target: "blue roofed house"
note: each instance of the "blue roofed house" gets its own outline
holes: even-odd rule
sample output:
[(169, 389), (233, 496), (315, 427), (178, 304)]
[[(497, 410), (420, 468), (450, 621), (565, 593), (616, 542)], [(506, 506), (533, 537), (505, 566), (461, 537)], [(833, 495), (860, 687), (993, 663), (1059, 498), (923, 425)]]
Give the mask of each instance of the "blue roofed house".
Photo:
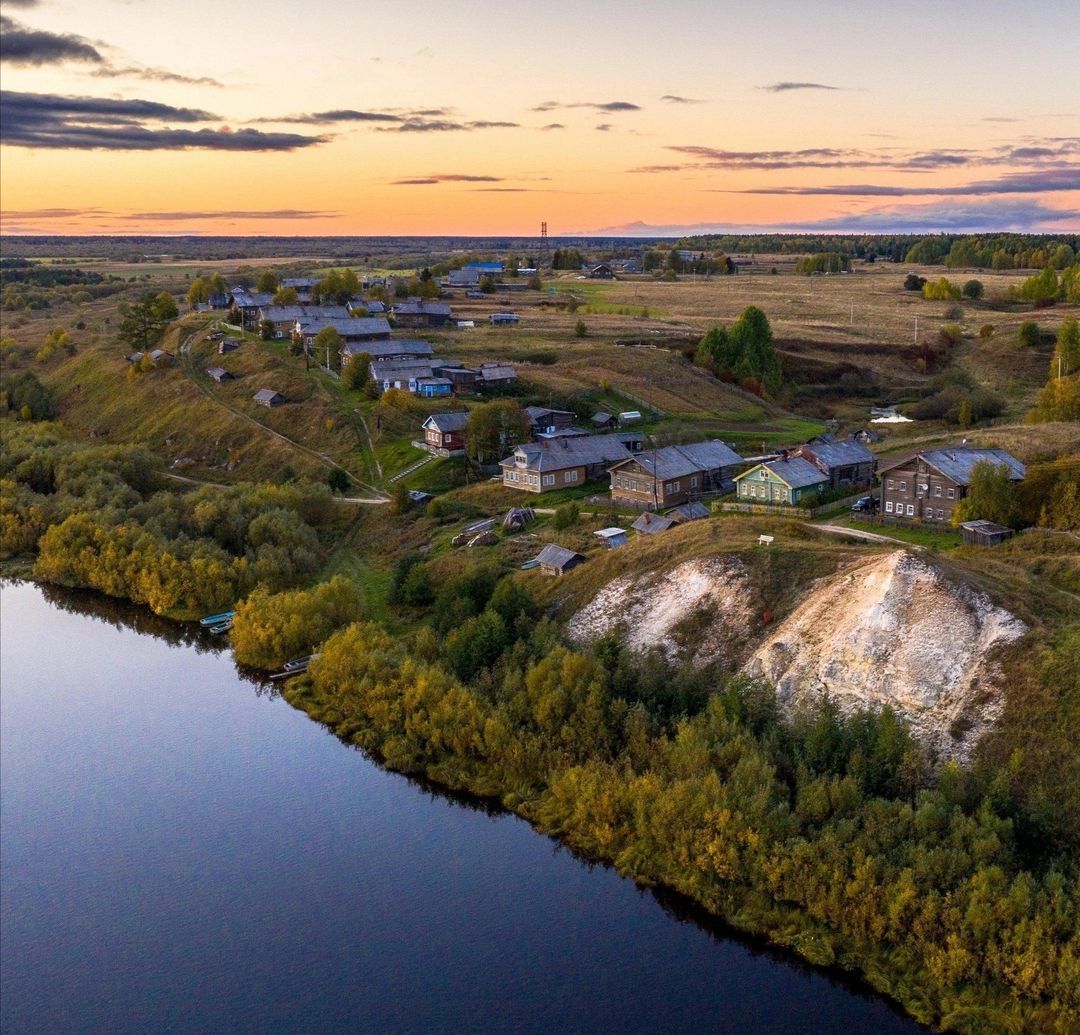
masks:
[(787, 459), (763, 462), (735, 477), (738, 499), (742, 502), (769, 504), (798, 505), (809, 497), (829, 487), (829, 477), (803, 456), (794, 456)]

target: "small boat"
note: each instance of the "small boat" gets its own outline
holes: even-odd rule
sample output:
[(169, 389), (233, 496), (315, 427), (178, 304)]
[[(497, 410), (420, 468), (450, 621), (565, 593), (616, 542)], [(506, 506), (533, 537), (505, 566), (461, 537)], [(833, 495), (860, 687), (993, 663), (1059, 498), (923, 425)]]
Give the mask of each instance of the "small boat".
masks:
[(233, 626), (233, 619), (230, 618), (225, 621), (220, 622), (214, 625), (208, 626), (208, 631), (216, 635), (221, 635), (231, 630)]
[(286, 662), (283, 666), (283, 670), (287, 672), (296, 670), (299, 671), (307, 668), (308, 664), (318, 656), (317, 653)]
[(523, 570), (530, 570), (538, 566), (540, 562), (538, 558), (533, 558), (521, 564), (520, 569)]
[(228, 621), (230, 624), (235, 615), (235, 611), (227, 611), (221, 613), (208, 616), (200, 619), (200, 625), (207, 627), (211, 627), (216, 626)]

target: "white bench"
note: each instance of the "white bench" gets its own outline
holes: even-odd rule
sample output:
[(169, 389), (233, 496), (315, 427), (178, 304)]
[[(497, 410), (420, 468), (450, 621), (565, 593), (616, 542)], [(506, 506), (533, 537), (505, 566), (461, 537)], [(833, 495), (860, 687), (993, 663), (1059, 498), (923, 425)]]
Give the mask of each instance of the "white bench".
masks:
[(760, 545), (770, 546), (774, 541), (774, 536), (762, 534), (758, 538), (757, 543)]

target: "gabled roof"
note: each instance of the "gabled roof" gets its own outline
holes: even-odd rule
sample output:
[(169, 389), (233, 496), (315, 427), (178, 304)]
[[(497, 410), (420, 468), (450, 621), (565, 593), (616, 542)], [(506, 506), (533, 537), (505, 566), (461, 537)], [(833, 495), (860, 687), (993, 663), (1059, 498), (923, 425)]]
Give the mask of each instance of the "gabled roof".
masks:
[(689, 502), (675, 508), (666, 515), (673, 520), (678, 522), (695, 520), (708, 518), (711, 512), (707, 506), (699, 502)]
[(648, 450), (634, 455), (632, 459), (648, 474), (664, 480), (740, 464), (743, 460), (721, 440), (711, 440), (690, 445), (665, 447), (655, 450)]
[(273, 293), (256, 292), (240, 287), (233, 287), (229, 293), (238, 307), (259, 307), (271, 305)]
[(604, 411), (599, 411), (591, 417), (591, 421), (596, 424), (600, 425), (608, 423), (613, 419), (613, 415)]
[(576, 552), (554, 544), (548, 544), (541, 550), (536, 559), (541, 564), (547, 564), (561, 569), (576, 559), (583, 560), (582, 556)]
[(350, 317), (346, 307), (334, 305), (320, 306), (286, 305), (277, 306), (270, 304), (264, 304), (260, 306), (262, 319), (271, 321), (275, 324), (293, 323), (298, 320), (313, 319), (342, 319)]
[(514, 367), (510, 365), (486, 364), (479, 369), (479, 376), (486, 380), (516, 379), (516, 371)]
[(734, 478), (738, 481), (760, 469), (765, 469), (777, 477), (791, 488), (796, 489), (827, 482), (829, 478), (809, 461), (802, 457), (796, 456), (786, 460), (771, 461), (759, 464)]
[(667, 530), (675, 526), (677, 522), (670, 517), (648, 512), (644, 512), (635, 520), (631, 527), (640, 534), (656, 534)]
[(518, 467), (517, 460), (521, 456), (525, 461), (524, 468), (531, 472), (547, 472), (576, 467), (616, 462), (630, 458), (630, 453), (618, 436), (612, 435), (563, 437), (518, 446), (514, 453), (500, 462), (500, 466), (506, 468)]
[(375, 360), (415, 357), (413, 358), (430, 357), (433, 353), (432, 347), (428, 342), (410, 339), (395, 339), (393, 340), (352, 342), (345, 344), (341, 350), (341, 354), (351, 356), (367, 353)]
[(451, 306), (447, 303), (438, 302), (422, 299), (410, 299), (393, 305), (392, 310), (393, 315), (429, 315), (451, 317)]
[(984, 534), (1012, 534), (1012, 529), (998, 524), (985, 519), (978, 519), (962, 523), (961, 528), (967, 530)]
[(830, 468), (869, 463), (874, 463), (874, 454), (860, 443), (852, 440), (842, 440), (844, 441), (814, 442), (802, 448), (810, 452)]
[(391, 329), (386, 317), (312, 317), (298, 318), (296, 322), (301, 332), (306, 335), (316, 334), (327, 327), (333, 327), (343, 338), (352, 337), (356, 338), (379, 335), (390, 335)]
[(969, 484), (972, 472), (976, 464), (983, 462), (1006, 466), (1009, 470), (1011, 480), (1022, 480), (1026, 473), (1025, 465), (1002, 449), (998, 448), (981, 448), (964, 447), (955, 449), (939, 449), (921, 452), (920, 457), (946, 477), (961, 485)]
[(264, 389), (257, 392), (253, 397), (254, 400), (259, 401), (271, 401), (277, 398), (284, 399), (284, 396), (274, 390), (268, 389)]
[(530, 422), (534, 423), (545, 417), (556, 414), (560, 415), (574, 417), (573, 411), (568, 411), (553, 409), (546, 407), (531, 405), (524, 408), (522, 412), (526, 415)]
[(387, 359), (373, 362), (370, 367), (371, 377), (376, 381), (392, 381), (396, 380), (409, 381), (410, 379), (429, 378), (433, 376), (434, 371), (430, 360), (416, 359)]
[(436, 430), (442, 433), (447, 433), (464, 430), (467, 426), (469, 417), (468, 411), (458, 411), (449, 413), (435, 414), (428, 417), (423, 424), (423, 428)]

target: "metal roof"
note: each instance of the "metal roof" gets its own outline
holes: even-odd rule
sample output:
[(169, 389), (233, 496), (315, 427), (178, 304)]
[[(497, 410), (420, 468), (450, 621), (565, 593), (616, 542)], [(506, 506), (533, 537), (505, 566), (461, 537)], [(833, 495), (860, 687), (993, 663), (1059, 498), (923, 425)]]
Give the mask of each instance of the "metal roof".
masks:
[(719, 439), (689, 445), (664, 447), (656, 450), (647, 450), (634, 455), (633, 459), (649, 474), (662, 480), (670, 479), (705, 471), (717, 470), (723, 467), (733, 466), (742, 462), (742, 458)]
[(429, 315), (450, 317), (451, 313), (451, 306), (446, 303), (437, 302), (420, 299), (415, 299), (395, 304), (392, 308), (392, 313), (396, 315)]
[(506, 379), (516, 379), (516, 371), (514, 367), (510, 365), (506, 365), (489, 364), (481, 367), (478, 374), (485, 380)]
[(802, 457), (796, 456), (786, 460), (781, 460), (765, 462), (738, 476), (736, 480), (746, 476), (760, 468), (764, 468), (777, 476), (791, 488), (795, 489), (823, 483), (828, 481), (828, 477), (809, 461)]
[(708, 518), (711, 512), (707, 506), (697, 501), (683, 504), (675, 508), (667, 515), (674, 520), (679, 521), (687, 521)]
[(946, 477), (961, 485), (968, 485), (973, 469), (979, 462), (988, 462), (997, 466), (1005, 465), (1009, 470), (1011, 480), (1022, 480), (1026, 473), (1025, 465), (1002, 449), (998, 448), (982, 448), (963, 447), (952, 449), (940, 449), (925, 451), (919, 454), (922, 459)]
[(467, 427), (469, 416), (468, 410), (430, 415), (423, 425), (424, 429), (429, 427), (444, 433), (463, 430)]
[[(500, 462), (500, 466), (507, 468), (521, 468), (533, 472), (543, 472), (604, 463), (613, 463), (630, 458), (631, 454), (619, 437), (614, 435), (561, 437), (519, 446), (512, 455)], [(526, 461), (524, 465), (517, 464), (518, 457), (523, 457)]]
[(585, 559), (576, 552), (554, 544), (547, 544), (536, 557), (537, 563), (550, 565), (561, 569), (576, 558)]
[(385, 317), (346, 317), (328, 317), (300, 318), (296, 321), (302, 333), (306, 335), (313, 335), (330, 326), (343, 337), (359, 337), (391, 334), (391, 328)]
[(632, 528), (640, 534), (656, 534), (674, 527), (677, 522), (670, 517), (648, 512), (640, 515), (632, 524)]
[(373, 361), (409, 357), (417, 358), (430, 357), (433, 352), (431, 345), (426, 341), (398, 339), (400, 340), (391, 340), (360, 342), (352, 342), (345, 344), (341, 350), (341, 354), (352, 356), (367, 353), (372, 357)]
[(271, 304), (264, 304), (260, 306), (261, 318), (277, 324), (282, 323), (293, 323), (298, 320), (326, 318), (349, 318), (349, 313), (346, 307), (334, 305), (326, 306), (313, 306), (291, 305), (275, 306)]
[(831, 468), (869, 463), (873, 463), (875, 455), (859, 442), (849, 440), (820, 443), (815, 443), (802, 447)]
[(257, 401), (269, 401), (278, 398), (284, 398), (281, 394), (273, 390), (268, 389), (264, 389), (257, 392), (253, 397)]

